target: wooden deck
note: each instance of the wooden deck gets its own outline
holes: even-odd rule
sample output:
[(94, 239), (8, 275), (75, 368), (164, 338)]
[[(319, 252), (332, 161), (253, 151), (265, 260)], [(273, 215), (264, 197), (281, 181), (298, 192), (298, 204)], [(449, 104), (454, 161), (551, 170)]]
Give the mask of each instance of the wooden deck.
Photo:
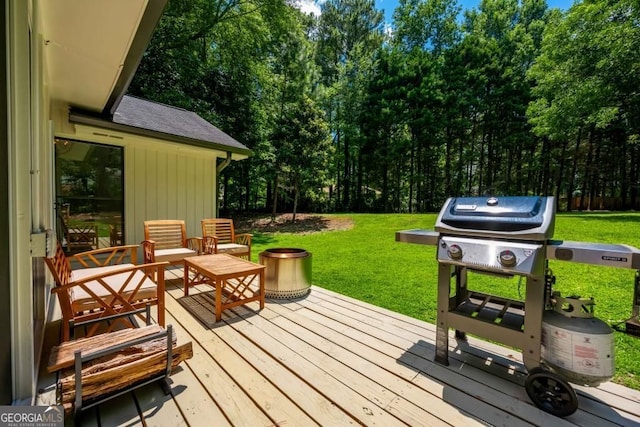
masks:
[[(575, 387), (579, 397), (579, 411), (564, 419), (556, 418), (536, 408), (529, 400), (523, 386), (525, 375), (519, 352), (471, 338), (465, 343), (450, 339), (450, 367), (434, 363), (435, 326), (316, 287), (307, 297), (295, 300), (268, 300), (265, 308), (258, 312), (258, 302), (223, 313), (223, 321), (215, 323), (211, 288), (203, 285), (184, 297), (180, 278), (167, 284), (167, 322), (175, 326), (179, 341), (193, 341), (194, 357), (181, 365), (171, 376), (173, 393), (165, 397), (159, 385), (153, 384), (105, 403), (84, 413), (83, 425), (216, 426), (275, 426), (412, 425), (585, 426), (640, 425), (640, 392), (609, 383), (593, 388)], [(54, 376), (41, 375), (38, 405), (52, 404)]]

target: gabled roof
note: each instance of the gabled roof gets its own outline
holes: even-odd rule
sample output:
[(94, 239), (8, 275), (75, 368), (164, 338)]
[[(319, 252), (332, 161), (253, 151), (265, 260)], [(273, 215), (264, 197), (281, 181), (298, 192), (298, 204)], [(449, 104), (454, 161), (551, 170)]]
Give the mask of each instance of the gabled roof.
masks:
[(106, 117), (79, 110), (71, 110), (69, 121), (95, 126), (191, 145), (245, 155), (250, 155), (251, 151), (247, 147), (202, 118), (196, 113), (183, 109), (131, 96), (125, 94), (111, 119)]

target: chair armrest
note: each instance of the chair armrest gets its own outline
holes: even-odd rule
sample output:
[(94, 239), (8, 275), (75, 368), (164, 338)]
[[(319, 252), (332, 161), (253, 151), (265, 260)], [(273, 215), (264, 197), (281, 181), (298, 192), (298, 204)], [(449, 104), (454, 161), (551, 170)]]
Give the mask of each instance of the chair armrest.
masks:
[(116, 246), (82, 252), (68, 257), (70, 262), (77, 261), (83, 268), (93, 267), (97, 267), (127, 263), (137, 264), (137, 255), (138, 245), (125, 245), (123, 246)]
[(240, 233), (242, 234), (237, 234), (235, 235), (236, 243), (248, 246), (251, 246), (252, 235), (248, 233)]
[(202, 245), (203, 254), (213, 254), (217, 253), (217, 251), (218, 237), (214, 236), (205, 236), (203, 239)]
[(146, 264), (155, 262), (155, 244), (156, 244), (154, 240), (145, 240), (141, 242), (143, 253), (143, 262)]
[(196, 251), (199, 256), (202, 253), (203, 249), (203, 244), (202, 240), (204, 240), (200, 237), (189, 237), (191, 238), (186, 238), (186, 247), (189, 249)]

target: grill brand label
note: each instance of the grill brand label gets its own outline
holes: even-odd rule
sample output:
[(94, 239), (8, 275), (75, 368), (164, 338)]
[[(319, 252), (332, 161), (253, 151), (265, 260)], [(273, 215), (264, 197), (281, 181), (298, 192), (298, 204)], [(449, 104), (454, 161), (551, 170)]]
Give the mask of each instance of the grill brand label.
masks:
[(625, 263), (629, 260), (625, 257), (606, 256), (601, 256), (602, 260), (606, 261), (623, 262)]
[(460, 204), (455, 206), (455, 210), (469, 210), (473, 211), (477, 209), (477, 205), (473, 204)]

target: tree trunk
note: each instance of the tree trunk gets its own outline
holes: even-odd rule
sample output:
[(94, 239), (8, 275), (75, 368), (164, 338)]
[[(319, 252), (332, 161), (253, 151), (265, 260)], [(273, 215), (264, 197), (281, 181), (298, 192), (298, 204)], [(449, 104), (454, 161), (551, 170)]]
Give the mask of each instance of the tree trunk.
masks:
[(589, 132), (588, 153), (586, 162), (584, 166), (584, 172), (581, 193), (581, 210), (585, 209), (590, 210), (590, 200), (585, 204), (585, 200), (587, 197), (587, 186), (589, 181), (591, 162), (592, 162), (593, 150), (594, 133), (595, 131), (593, 125)]
[[(575, 176), (577, 171), (579, 151), (580, 144), (581, 138), (582, 128), (580, 127), (577, 134), (573, 160), (572, 161), (572, 170), (568, 182), (567, 210), (570, 211), (572, 210), (573, 196), (575, 181)], [(582, 198), (581, 201), (582, 204)]]
[(294, 181), (294, 197), (292, 215), (292, 222), (294, 222), (295, 224), (296, 218), (297, 208), (299, 196), (299, 188), (300, 184), (299, 183), (299, 179), (295, 178)]
[(275, 221), (277, 213), (277, 207), (278, 193), (279, 193), (278, 189), (279, 185), (278, 181), (278, 177), (277, 173), (274, 179), (272, 208), (271, 221)]

